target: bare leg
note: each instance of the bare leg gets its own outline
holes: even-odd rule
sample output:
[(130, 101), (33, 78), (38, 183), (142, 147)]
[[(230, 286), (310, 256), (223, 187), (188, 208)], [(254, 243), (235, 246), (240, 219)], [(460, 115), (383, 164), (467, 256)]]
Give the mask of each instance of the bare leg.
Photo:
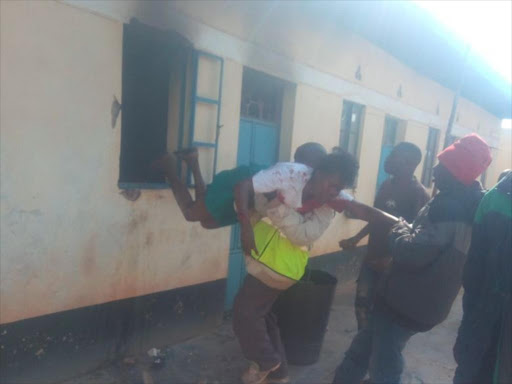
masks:
[(194, 201), (187, 187), (178, 176), (175, 156), (167, 154), (152, 164), (153, 168), (164, 173), (170, 185), (176, 200), (186, 220), (192, 222), (201, 221), (210, 222), (212, 218), (204, 203), (204, 196)]
[(179, 159), (183, 160), (191, 171), (194, 179), (195, 193), (196, 202), (197, 201), (204, 198), (206, 194), (206, 187), (201, 172), (198, 160), (198, 152), (197, 148), (190, 148), (174, 152)]

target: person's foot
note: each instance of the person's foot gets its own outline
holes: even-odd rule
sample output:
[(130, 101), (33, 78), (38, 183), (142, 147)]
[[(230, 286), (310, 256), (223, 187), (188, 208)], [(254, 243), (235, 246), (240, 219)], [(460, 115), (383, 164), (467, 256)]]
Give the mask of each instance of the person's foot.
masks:
[(185, 161), (188, 167), (192, 167), (192, 165), (198, 162), (198, 150), (195, 146), (190, 148), (184, 149), (176, 151), (174, 153), (178, 158), (179, 159)]
[(289, 376), (281, 377), (272, 377), (270, 374), (266, 379), (265, 384), (284, 384), (289, 383), (290, 379)]
[(167, 153), (153, 162), (150, 167), (152, 171), (159, 173), (164, 174), (169, 181), (170, 181), (177, 177), (177, 170), (176, 159), (174, 155)]
[(255, 363), (251, 363), (250, 367), (248, 369), (242, 376), (242, 382), (245, 384), (260, 384), (264, 383), (270, 373), (275, 371), (280, 368), (281, 362), (271, 369), (266, 371), (260, 370), (259, 366)]
[(270, 373), (267, 377), (265, 384), (282, 384), (287, 383), (291, 380), (290, 379), (288, 375), (288, 370), (286, 366), (282, 364), (278, 369)]

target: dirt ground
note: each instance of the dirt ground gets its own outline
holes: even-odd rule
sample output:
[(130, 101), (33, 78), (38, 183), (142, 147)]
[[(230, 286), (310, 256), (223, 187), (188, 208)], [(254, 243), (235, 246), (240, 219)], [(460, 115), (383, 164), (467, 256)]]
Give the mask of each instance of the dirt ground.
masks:
[[(239, 377), (247, 365), (241, 354), (238, 344), (231, 330), (230, 322), (228, 318), (224, 323), (213, 332), (177, 345), (162, 349), (166, 362), (157, 368), (148, 366), (142, 362), (148, 358), (144, 356), (129, 358), (78, 378), (67, 381), (61, 384), (203, 384), (240, 384)], [(462, 313), (460, 296), (456, 302), (449, 317), (444, 323), (427, 333), (419, 334), (411, 339), (405, 350), (406, 368), (403, 377), (404, 384), (438, 384), (451, 383), (455, 368), (452, 351)], [(353, 308), (355, 285), (353, 281), (338, 286), (336, 295), (320, 360), (317, 364), (305, 367), (291, 367), (291, 384), (317, 384), (330, 383), (337, 364), (341, 361), (343, 354), (356, 332), (356, 325)]]

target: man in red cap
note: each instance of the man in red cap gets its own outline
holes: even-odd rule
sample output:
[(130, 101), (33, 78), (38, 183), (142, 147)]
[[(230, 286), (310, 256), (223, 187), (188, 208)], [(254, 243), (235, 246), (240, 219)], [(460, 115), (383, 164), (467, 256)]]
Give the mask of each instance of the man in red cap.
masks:
[[(439, 192), (419, 213), (412, 225), (399, 218), (388, 235), (392, 264), (383, 278), (375, 302), (375, 308), (371, 319), (372, 339), (371, 349), (355, 351), (353, 356), (347, 354), (337, 370), (334, 383), (352, 384), (361, 382), (368, 370), (372, 384), (389, 383), (399, 383), (404, 366), (402, 352), (408, 340), (416, 333), (428, 331), (445, 320), (460, 289), (463, 269), (471, 239), (471, 228), (476, 210), (484, 192), (477, 179), (487, 168), (491, 161), (490, 149), (484, 140), (474, 133), (459, 140), (438, 155), (439, 163), (434, 169), (434, 181)], [(357, 334), (353, 342), (357, 342)]]

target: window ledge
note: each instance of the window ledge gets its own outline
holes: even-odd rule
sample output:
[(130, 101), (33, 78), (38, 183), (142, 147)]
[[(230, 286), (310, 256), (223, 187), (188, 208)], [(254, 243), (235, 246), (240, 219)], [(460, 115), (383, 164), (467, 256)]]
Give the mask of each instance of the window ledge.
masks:
[(170, 188), (169, 184), (165, 183), (155, 183), (143, 182), (139, 183), (133, 182), (118, 182), (118, 185), (119, 189), (124, 190), (138, 189), (139, 190), (153, 190), (166, 189), (170, 189)]

